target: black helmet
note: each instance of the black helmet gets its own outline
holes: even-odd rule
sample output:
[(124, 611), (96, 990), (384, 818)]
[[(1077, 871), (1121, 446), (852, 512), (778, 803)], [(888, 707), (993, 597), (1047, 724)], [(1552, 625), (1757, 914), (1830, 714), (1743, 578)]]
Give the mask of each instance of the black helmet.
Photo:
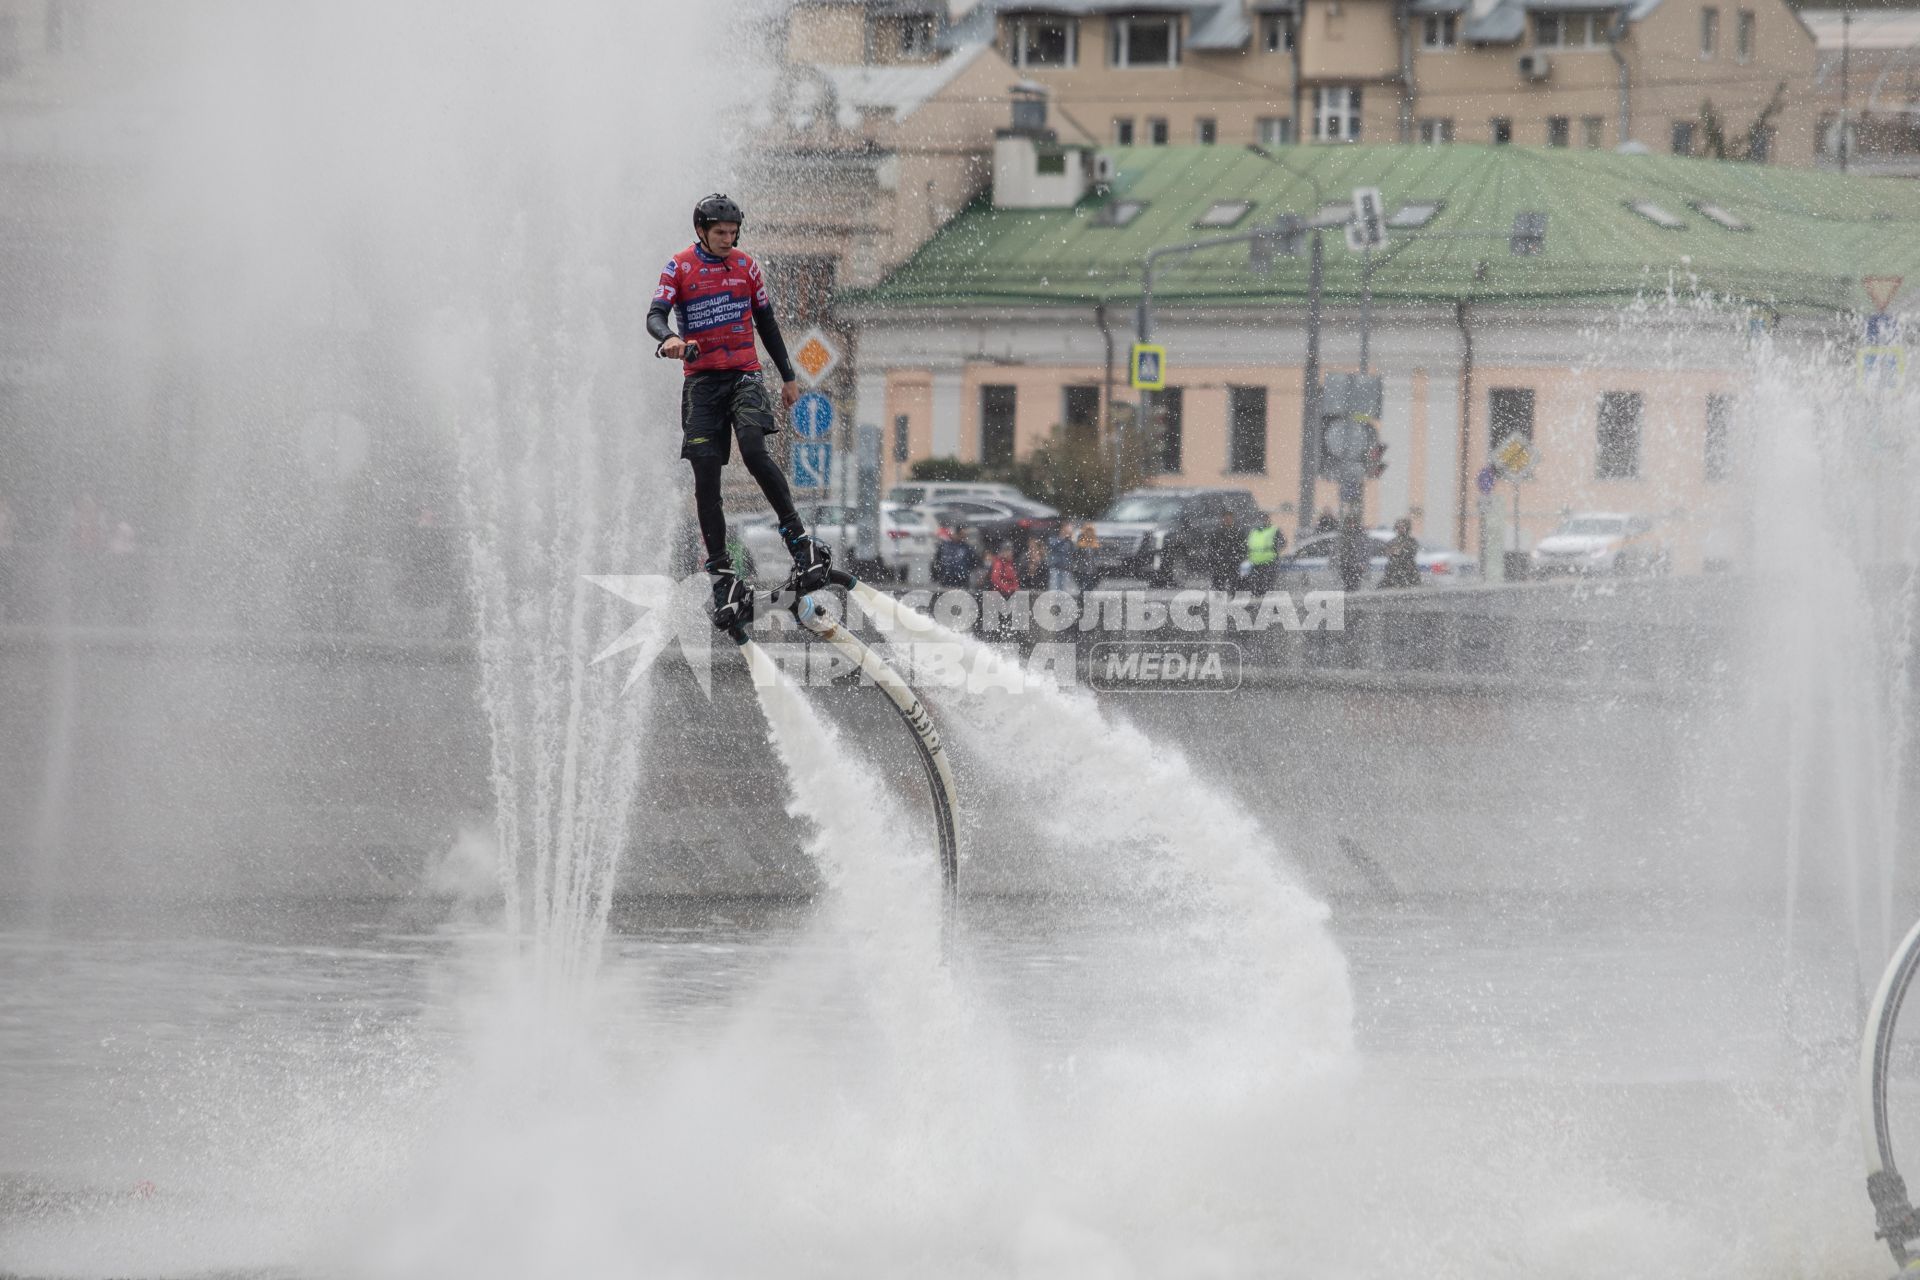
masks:
[(744, 213), (734, 201), (724, 194), (714, 193), (697, 202), (694, 210), (693, 221), (696, 233), (702, 233), (711, 225), (722, 222), (745, 223)]

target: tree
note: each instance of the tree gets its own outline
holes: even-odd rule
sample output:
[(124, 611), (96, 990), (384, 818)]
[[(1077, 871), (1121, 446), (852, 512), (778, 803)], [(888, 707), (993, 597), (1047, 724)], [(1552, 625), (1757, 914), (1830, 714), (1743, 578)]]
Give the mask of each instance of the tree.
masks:
[(909, 473), (911, 479), (917, 481), (959, 483), (979, 481), (986, 478), (986, 472), (980, 463), (965, 461), (950, 456), (925, 458), (914, 461), (911, 465)]
[(1007, 478), (1031, 498), (1057, 508), (1065, 517), (1092, 518), (1106, 511), (1119, 494), (1139, 486), (1146, 474), (1146, 450), (1135, 431), (1117, 431), (1118, 450), (1112, 438), (1102, 442), (1094, 432), (1065, 430), (1057, 424), (1025, 460), (1015, 464)]
[(1703, 100), (1701, 107), (1702, 141), (1703, 153), (1707, 158), (1749, 160), (1762, 157), (1766, 150), (1765, 143), (1772, 121), (1784, 107), (1786, 82), (1778, 82), (1770, 99), (1752, 123), (1740, 136), (1742, 146), (1736, 151), (1730, 151), (1727, 124), (1720, 116), (1709, 99)]

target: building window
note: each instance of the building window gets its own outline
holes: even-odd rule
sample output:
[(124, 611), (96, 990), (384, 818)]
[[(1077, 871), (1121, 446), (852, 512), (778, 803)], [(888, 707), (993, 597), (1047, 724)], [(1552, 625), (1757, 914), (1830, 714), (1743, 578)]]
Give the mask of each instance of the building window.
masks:
[(1421, 37), (1422, 48), (1430, 51), (1454, 49), (1457, 44), (1457, 15), (1453, 13), (1427, 14), (1422, 18)]
[(1700, 55), (1702, 59), (1712, 59), (1716, 53), (1719, 15), (1716, 7), (1708, 6), (1701, 9), (1700, 42)]
[(1639, 466), (1642, 395), (1632, 392), (1604, 392), (1600, 396), (1597, 427), (1596, 477), (1600, 479), (1629, 479), (1637, 477)]
[(1291, 14), (1264, 14), (1260, 20), (1260, 50), (1266, 53), (1292, 52), (1295, 45), (1294, 22)]
[(1257, 140), (1263, 146), (1272, 147), (1292, 144), (1295, 139), (1292, 117), (1259, 117), (1256, 122)]
[(1148, 140), (1152, 145), (1159, 146), (1167, 145), (1169, 141), (1169, 126), (1166, 118), (1158, 117), (1150, 117), (1147, 122), (1148, 132)]
[(1704, 447), (1704, 479), (1711, 481), (1722, 481), (1730, 474), (1729, 435), (1733, 404), (1733, 397), (1721, 393), (1707, 396)]
[(1597, 150), (1604, 146), (1605, 124), (1604, 118), (1600, 116), (1583, 116), (1582, 121), (1582, 132), (1583, 146), (1587, 149)]
[(1062, 422), (1068, 437), (1091, 442), (1096, 437), (1099, 420), (1100, 398), (1100, 386), (1092, 384), (1077, 384), (1063, 387)]
[(995, 385), (981, 386), (980, 415), (980, 462), (986, 468), (1003, 468), (1011, 466), (1015, 459), (1015, 416), (1018, 390), (1013, 385)]
[(1116, 118), (1113, 122), (1113, 135), (1115, 144), (1121, 146), (1132, 146), (1135, 141), (1135, 121), (1131, 118)]
[(1158, 471), (1163, 474), (1178, 474), (1183, 468), (1183, 389), (1175, 387), (1153, 393), (1154, 417), (1158, 427), (1158, 448), (1156, 458), (1159, 464)]
[(1490, 122), (1490, 139), (1492, 144), (1498, 146), (1510, 145), (1512, 139), (1512, 122), (1510, 118), (1504, 117), (1494, 117)]
[(1180, 59), (1179, 18), (1170, 17), (1121, 17), (1109, 19), (1109, 61), (1112, 66), (1129, 68), (1178, 66)]
[(1492, 388), (1489, 392), (1489, 449), (1497, 449), (1501, 443), (1511, 436), (1517, 435), (1530, 442), (1534, 439), (1536, 392), (1531, 388)]
[(1210, 117), (1198, 117), (1195, 123), (1195, 129), (1196, 143), (1200, 145), (1214, 145), (1217, 140), (1217, 121)]
[(1268, 389), (1263, 386), (1256, 387), (1234, 386), (1229, 388), (1228, 419), (1228, 471), (1235, 473), (1264, 473), (1267, 467)]
[(1564, 148), (1570, 146), (1570, 118), (1565, 116), (1549, 116), (1546, 122), (1546, 142), (1549, 147)]
[(1071, 67), (1077, 65), (1077, 44), (1078, 22), (1074, 18), (1027, 16), (1010, 20), (1008, 45), (1015, 67)]
[(899, 18), (899, 51), (902, 58), (916, 59), (930, 57), (936, 53), (935, 42), (937, 31), (937, 20), (933, 14), (912, 14)]
[(1326, 142), (1354, 142), (1360, 139), (1362, 91), (1359, 86), (1323, 86), (1314, 89), (1314, 140)]
[(1534, 46), (1539, 49), (1556, 49), (1569, 51), (1590, 50), (1605, 47), (1608, 16), (1605, 12), (1543, 12), (1534, 14)]
[(1756, 28), (1756, 16), (1753, 10), (1737, 10), (1736, 25), (1736, 57), (1738, 62), (1744, 64), (1753, 60)]
[(894, 417), (893, 450), (893, 460), (897, 463), (906, 463), (910, 454), (910, 415), (900, 414)]
[(1671, 150), (1675, 156), (1691, 156), (1693, 152), (1693, 144), (1696, 125), (1691, 121), (1674, 121), (1671, 126)]
[(1454, 121), (1450, 118), (1424, 118), (1419, 120), (1417, 125), (1419, 142), (1423, 144), (1432, 145), (1451, 143), (1454, 139)]

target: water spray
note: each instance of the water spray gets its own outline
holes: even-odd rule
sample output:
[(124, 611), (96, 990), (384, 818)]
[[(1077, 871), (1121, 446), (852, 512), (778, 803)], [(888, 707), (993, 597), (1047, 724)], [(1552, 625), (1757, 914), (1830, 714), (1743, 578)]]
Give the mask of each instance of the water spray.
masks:
[[(938, 841), (943, 884), (950, 910), (958, 893), (958, 857), (954, 811), (957, 803), (955, 783), (942, 740), (924, 703), (901, 676), (865, 642), (827, 615), (814, 601), (813, 595), (799, 592), (795, 578), (767, 596), (768, 604), (789, 609), (800, 623), (842, 653), (882, 691), (910, 731), (928, 782)], [(874, 589), (842, 570), (829, 571), (829, 584), (841, 588), (857, 599), (875, 595)], [(755, 644), (743, 624), (733, 625), (726, 632), (744, 650)]]

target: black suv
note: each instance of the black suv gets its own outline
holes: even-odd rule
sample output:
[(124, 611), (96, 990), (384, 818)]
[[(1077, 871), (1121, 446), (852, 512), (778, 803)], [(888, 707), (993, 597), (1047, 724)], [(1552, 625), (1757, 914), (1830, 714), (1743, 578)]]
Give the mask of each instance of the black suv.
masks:
[(1124, 494), (1094, 525), (1101, 544), (1093, 559), (1093, 577), (1143, 578), (1156, 587), (1174, 586), (1189, 578), (1206, 576), (1205, 544), (1208, 534), (1219, 527), (1222, 514), (1231, 514), (1243, 535), (1257, 526), (1264, 512), (1249, 490), (1220, 488), (1146, 488)]

